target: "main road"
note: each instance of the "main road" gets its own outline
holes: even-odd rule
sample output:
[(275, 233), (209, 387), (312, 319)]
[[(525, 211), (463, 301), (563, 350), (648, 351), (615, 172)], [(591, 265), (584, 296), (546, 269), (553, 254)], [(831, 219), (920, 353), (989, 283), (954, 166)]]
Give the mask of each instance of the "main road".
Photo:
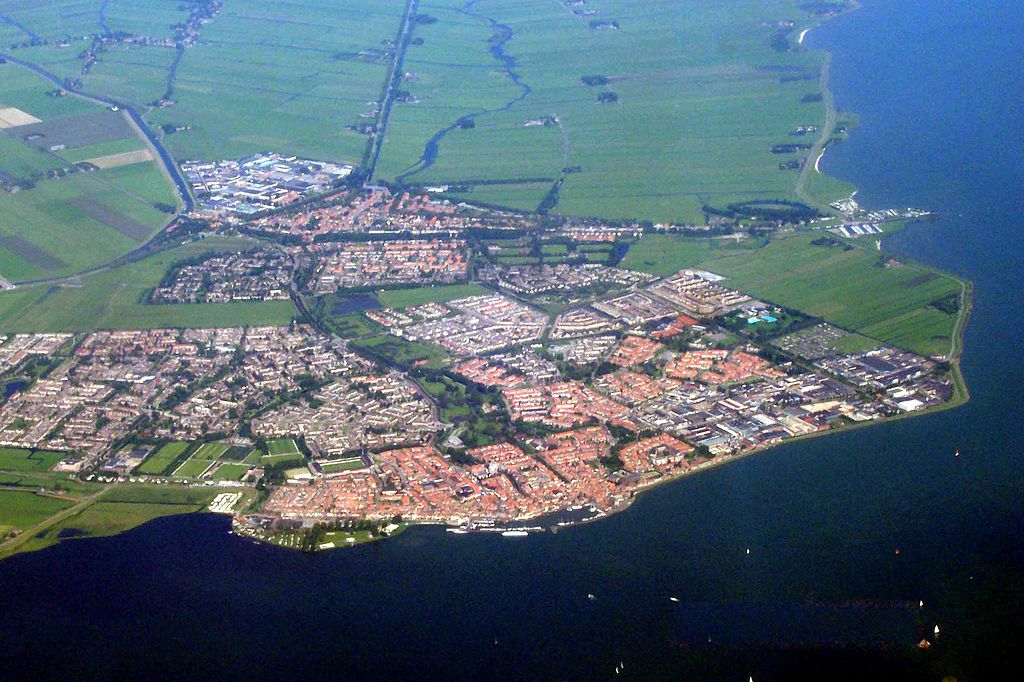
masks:
[(394, 55), (384, 85), (383, 97), (378, 110), (373, 134), (365, 163), (366, 171), (365, 184), (371, 184), (379, 158), (396, 92), (401, 80), (404, 58), (411, 40), (419, 0), (407, 0), (406, 7), (395, 42)]

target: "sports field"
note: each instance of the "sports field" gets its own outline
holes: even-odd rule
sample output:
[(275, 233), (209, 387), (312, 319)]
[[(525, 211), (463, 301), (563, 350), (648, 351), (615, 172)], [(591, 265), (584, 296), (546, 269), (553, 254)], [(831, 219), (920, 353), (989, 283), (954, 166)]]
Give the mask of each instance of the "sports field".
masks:
[(164, 445), (154, 452), (140, 465), (136, 471), (141, 474), (158, 475), (165, 473), (170, 466), (180, 458), (191, 445), (186, 442), (172, 442)]
[(237, 481), (241, 480), (249, 470), (248, 466), (243, 464), (229, 463), (220, 464), (220, 466), (208, 476), (214, 480)]
[(268, 454), (272, 456), (283, 455), (301, 454), (297, 445), (293, 439), (276, 439), (267, 442)]
[(144, 303), (149, 290), (158, 284), (170, 266), (176, 261), (206, 253), (232, 248), (242, 248), (251, 245), (251, 241), (212, 238), (163, 252), (135, 262), (82, 278), (63, 285), (40, 285), (0, 293), (0, 332), (91, 331), (98, 329), (181, 327), (219, 327), (258, 324), (279, 325), (288, 324), (297, 312), (290, 301), (241, 302), (198, 304), (152, 305)]

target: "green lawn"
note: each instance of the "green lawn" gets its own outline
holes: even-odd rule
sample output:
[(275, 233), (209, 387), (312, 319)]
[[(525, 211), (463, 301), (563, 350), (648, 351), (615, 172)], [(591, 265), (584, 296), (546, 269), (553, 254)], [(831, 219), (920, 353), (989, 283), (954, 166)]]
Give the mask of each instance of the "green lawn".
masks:
[(244, 464), (228, 463), (224, 463), (211, 474), (210, 478), (214, 480), (221, 480), (238, 481), (242, 479), (248, 471), (250, 467)]
[(58, 452), (36, 451), (14, 448), (0, 448), (0, 469), (16, 471), (47, 471), (66, 455)]
[(344, 460), (322, 464), (321, 467), (324, 473), (337, 473), (337, 472), (363, 468), (365, 466), (363, 462), (360, 458), (354, 458), (352, 459)]
[(304, 458), (300, 453), (295, 452), (291, 453), (265, 455), (260, 458), (260, 465), (265, 467), (270, 466), (281, 467), (291, 465), (300, 465), (304, 462)]
[(192, 478), (199, 478), (212, 464), (212, 460), (200, 459), (194, 455), (175, 469), (172, 475), (175, 477)]
[(267, 447), (270, 455), (300, 454), (300, 450), (293, 439), (275, 439), (267, 442)]
[(199, 460), (212, 461), (216, 460), (229, 450), (230, 446), (225, 444), (215, 443), (206, 443), (199, 447), (193, 455), (193, 458)]
[(411, 288), (380, 291), (377, 296), (383, 306), (395, 308), (400, 308), (432, 302), (445, 302), (471, 296), (491, 294), (492, 291), (478, 284), (470, 283), (469, 284), (451, 285)]
[(242, 302), (199, 304), (149, 305), (143, 303), (150, 289), (158, 284), (169, 267), (178, 260), (220, 250), (251, 246), (251, 241), (211, 238), (148, 257), (142, 260), (82, 278), (80, 286), (36, 286), (0, 293), (0, 332), (92, 331), (98, 329), (181, 327), (216, 327), (258, 324), (287, 325), (297, 313), (291, 301)]
[(62, 500), (47, 496), (38, 495), (32, 492), (0, 490), (0, 530), (4, 530), (4, 535), (12, 528), (24, 530), (42, 521), (56, 513), (73, 505), (72, 501)]
[(379, 357), (386, 358), (402, 366), (410, 366), (416, 364), (422, 364), (433, 369), (438, 369), (450, 363), (450, 358), (443, 348), (435, 345), (408, 341), (387, 334), (358, 340), (352, 343), (353, 347), (363, 350)]

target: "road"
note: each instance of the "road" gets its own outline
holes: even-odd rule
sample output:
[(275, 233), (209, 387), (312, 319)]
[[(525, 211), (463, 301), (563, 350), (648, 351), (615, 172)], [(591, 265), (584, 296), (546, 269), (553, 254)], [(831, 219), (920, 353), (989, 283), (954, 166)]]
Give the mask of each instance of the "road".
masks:
[(187, 212), (194, 207), (194, 202), (189, 191), (189, 187), (170, 153), (145, 122), (137, 111), (128, 104), (73, 88), (68, 88), (62, 78), (33, 63), (23, 61), (5, 53), (0, 53), (0, 57), (10, 63), (29, 70), (46, 79), (73, 95), (90, 102), (110, 107), (116, 107), (126, 112), (137, 129), (156, 153), (162, 169), (173, 183)]
[(385, 81), (384, 90), (384, 96), (378, 111), (375, 127), (366, 164), (367, 173), (365, 183), (371, 184), (380, 155), (397, 87), (400, 83), (405, 55), (411, 41), (414, 21), (418, 5), (418, 0), (407, 0), (406, 8), (395, 43), (395, 53)]

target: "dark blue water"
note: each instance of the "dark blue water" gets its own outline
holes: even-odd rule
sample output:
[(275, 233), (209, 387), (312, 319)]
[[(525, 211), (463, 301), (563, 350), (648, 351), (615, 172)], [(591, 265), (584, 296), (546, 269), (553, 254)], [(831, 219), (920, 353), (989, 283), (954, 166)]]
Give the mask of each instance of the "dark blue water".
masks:
[[(834, 51), (834, 84), (840, 106), (860, 113), (863, 124), (825, 156), (826, 169), (861, 186), (861, 200), (869, 206), (912, 205), (942, 211), (948, 218), (911, 228), (890, 241), (899, 252), (972, 278), (977, 288), (964, 365), (973, 400), (960, 409), (787, 446), (650, 492), (626, 512), (598, 523), (525, 539), (450, 535), (433, 528), (416, 528), (389, 542), (309, 557), (255, 545), (226, 534), (226, 520), (208, 516), (165, 519), (116, 538), (66, 542), (46, 551), (0, 562), (0, 663), (4, 669), (86, 678), (103, 676), (408, 678), (785, 680), (794, 679), (1015, 679), (1020, 646), (1024, 596), (1023, 345), (1020, 230), (1024, 116), (1021, 110), (1024, 9), (1021, 3), (867, 0), (865, 8), (809, 35), (810, 45)], [(915, 646), (938, 622), (943, 632), (927, 654)]]

